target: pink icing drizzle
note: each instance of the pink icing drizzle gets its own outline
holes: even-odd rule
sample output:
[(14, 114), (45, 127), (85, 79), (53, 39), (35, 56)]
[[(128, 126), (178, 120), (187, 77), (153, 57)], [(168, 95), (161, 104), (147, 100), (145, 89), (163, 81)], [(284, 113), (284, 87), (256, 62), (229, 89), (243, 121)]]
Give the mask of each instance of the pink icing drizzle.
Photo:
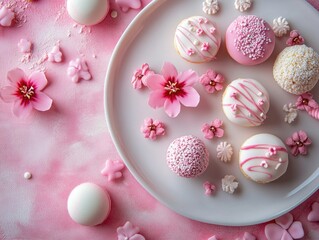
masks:
[[(232, 92), (231, 95), (232, 98), (237, 100), (238, 103), (235, 104), (236, 108), (235, 109), (235, 113), (237, 118), (243, 118), (253, 125), (257, 126), (261, 124), (264, 120), (265, 118), (265, 114), (263, 108), (261, 108), (265, 105), (260, 103), (261, 99), (257, 99), (257, 103), (255, 100), (253, 96), (254, 95), (258, 97), (258, 93), (261, 93), (261, 97), (265, 95), (265, 93), (258, 88), (253, 82), (246, 80), (243, 81), (247, 84), (239, 83), (238, 85), (239, 85), (241, 89), (236, 88), (235, 86), (229, 85), (230, 88), (234, 89), (235, 92)], [(248, 107), (244, 102), (240, 100), (240, 96), (244, 98), (250, 103), (261, 113), (256, 115), (256, 111), (253, 109)], [(242, 109), (244, 109), (248, 111), (251, 115), (251, 117), (245, 115)], [(230, 106), (234, 111), (234, 104), (222, 104), (225, 106)], [(250, 87), (246, 85), (249, 84), (258, 91), (256, 92)], [(264, 103), (264, 100), (262, 100), (263, 102)]]
[[(275, 148), (277, 152), (287, 152), (286, 148), (281, 146), (276, 145), (264, 144), (257, 144), (253, 145), (249, 145), (244, 147), (241, 147), (241, 150), (245, 151), (246, 150), (252, 150), (261, 149), (268, 150), (272, 148)], [(264, 155), (262, 156), (255, 156), (247, 158), (240, 163), (240, 166), (243, 167), (247, 162), (258, 159), (261, 159), (267, 162), (268, 161), (273, 161), (277, 162), (281, 164), (286, 162), (289, 160), (285, 159), (283, 160), (279, 158), (274, 158), (274, 156), (268, 155), (270, 156)], [(260, 165), (256, 165), (248, 167), (247, 170), (252, 172), (256, 172), (268, 175), (269, 178), (272, 178), (272, 174), (265, 169), (264, 167), (259, 164)]]

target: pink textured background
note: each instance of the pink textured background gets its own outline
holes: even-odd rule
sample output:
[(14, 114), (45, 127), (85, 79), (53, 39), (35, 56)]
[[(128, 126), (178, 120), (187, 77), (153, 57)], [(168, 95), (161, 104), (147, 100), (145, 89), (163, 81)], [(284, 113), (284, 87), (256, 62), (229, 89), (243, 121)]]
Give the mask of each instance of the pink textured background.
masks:
[[(246, 227), (225, 227), (196, 222), (178, 215), (160, 204), (141, 187), (125, 168), (123, 178), (114, 182), (109, 182), (100, 173), (107, 159), (119, 160), (119, 158), (108, 132), (104, 117), (103, 102), (103, 89), (106, 70), (113, 49), (124, 30), (138, 12), (133, 10), (123, 14), (111, 0), (111, 9), (118, 10), (119, 16), (113, 20), (109, 15), (102, 23), (91, 28), (91, 33), (87, 28), (80, 33), (80, 26), (74, 26), (74, 22), (68, 17), (65, 7), (65, 0), (46, 1), (39, 0), (31, 2), (23, 13), (28, 20), (19, 27), (0, 28), (0, 47), (1, 51), (0, 86), (7, 85), (6, 74), (11, 68), (20, 67), (29, 75), (34, 69), (45, 70), (49, 83), (44, 92), (53, 99), (53, 106), (48, 112), (34, 112), (28, 119), (22, 120), (15, 118), (11, 112), (11, 105), (0, 102), (0, 237), (2, 239), (117, 239), (116, 228), (123, 225), (128, 220), (141, 229), (141, 233), (148, 239), (206, 239), (215, 234), (221, 240), (242, 237), (246, 230), (261, 240), (266, 239), (264, 235), (264, 224)], [(68, 195), (75, 186), (88, 181), (98, 184), (110, 192), (112, 203), (112, 209), (108, 219), (102, 225), (95, 227), (84, 227), (73, 222), (68, 215), (66, 205)], [(319, 223), (311, 223), (306, 220), (312, 203), (319, 200), (319, 192), (316, 193), (292, 212), (295, 219), (302, 221), (306, 235), (305, 239), (319, 239)], [(78, 84), (72, 83), (66, 74), (68, 61), (81, 56), (86, 60), (93, 76), (92, 81), (82, 81)], [(38, 62), (45, 52), (49, 52), (58, 40), (65, 58), (62, 63)], [(32, 57), (28, 63), (21, 63), (22, 54), (18, 50), (17, 43), (22, 38), (27, 38), (34, 44)], [(23, 175), (26, 170), (33, 174), (32, 180), (24, 180)], [(151, 0), (144, 0), (144, 6)]]

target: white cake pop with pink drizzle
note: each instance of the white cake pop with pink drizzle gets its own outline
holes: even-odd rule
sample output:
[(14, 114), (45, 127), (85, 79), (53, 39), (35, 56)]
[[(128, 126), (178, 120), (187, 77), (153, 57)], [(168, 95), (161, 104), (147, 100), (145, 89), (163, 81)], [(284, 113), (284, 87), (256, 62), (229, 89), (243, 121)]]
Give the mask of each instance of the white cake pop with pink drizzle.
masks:
[(195, 63), (201, 63), (208, 62), (215, 59), (215, 57), (220, 47), (221, 41), (221, 35), (217, 28), (215, 24), (206, 18), (199, 16), (194, 16), (183, 20), (177, 27), (174, 40), (175, 47), (178, 52), (182, 58), (190, 62)]
[(202, 140), (194, 136), (189, 135), (187, 136), (183, 136), (174, 140), (169, 146), (167, 151), (166, 160), (167, 158), (167, 163), (170, 169), (179, 176), (188, 178), (195, 177), (203, 173), (207, 169), (209, 162), (209, 156), (208, 151), (205, 145)]
[(255, 135), (247, 139), (243, 144), (240, 149), (239, 158), (239, 165), (242, 172), (246, 177), (256, 182), (261, 183), (268, 183), (273, 181), (277, 179), (283, 175), (286, 171), (288, 166), (288, 155), (287, 150), (283, 142), (277, 137), (271, 134), (266, 134), (264, 133)]
[(258, 126), (262, 124), (266, 118), (266, 115), (269, 109), (270, 105), (269, 96), (267, 91), (258, 81), (251, 79), (238, 79), (231, 82), (224, 91), (222, 103), (224, 112), (226, 116), (230, 121), (239, 125), (247, 127)]

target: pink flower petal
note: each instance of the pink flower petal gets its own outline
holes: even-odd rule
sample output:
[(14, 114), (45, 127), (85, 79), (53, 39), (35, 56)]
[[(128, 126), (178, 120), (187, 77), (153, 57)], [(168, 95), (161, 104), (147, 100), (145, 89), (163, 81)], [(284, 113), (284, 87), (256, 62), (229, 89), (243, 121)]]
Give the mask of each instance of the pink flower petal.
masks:
[(249, 232), (245, 232), (243, 238), (243, 240), (256, 240), (256, 237), (250, 233)]
[(283, 228), (278, 225), (274, 223), (269, 223), (271, 224), (267, 224), (265, 228), (265, 235), (268, 240), (281, 240), (283, 235), (285, 231)]
[(6, 86), (0, 89), (0, 97), (4, 102), (8, 103), (13, 102), (15, 101), (17, 97), (13, 94), (15, 93), (15, 88), (12, 86)]
[(12, 86), (16, 86), (17, 83), (22, 79), (27, 80), (27, 78), (24, 72), (22, 72), (24, 71), (18, 68), (16, 68), (11, 70), (7, 73), (7, 77), (9, 81), (10, 81)]
[(299, 140), (299, 136), (298, 132), (294, 132), (292, 136), (292, 138), (294, 142), (298, 142), (300, 139)]
[(308, 138), (307, 134), (303, 131), (301, 129), (298, 133), (300, 141), (303, 142), (305, 142)]
[(218, 128), (222, 126), (223, 125), (223, 121), (222, 121), (219, 119), (215, 119), (212, 123), (212, 125), (216, 128)]
[(172, 77), (176, 78), (178, 74), (178, 73), (174, 65), (168, 62), (165, 62), (163, 65), (162, 69), (162, 73), (165, 79), (168, 79)]
[(215, 132), (215, 136), (220, 138), (223, 137), (224, 134), (224, 130), (220, 128), (217, 128)]
[(165, 101), (164, 106), (165, 112), (166, 112), (168, 116), (173, 118), (177, 116), (180, 112), (181, 108), (180, 102), (178, 101), (173, 101), (173, 102), (168, 99), (166, 100)]
[(284, 215), (276, 219), (275, 218), (275, 222), (283, 228), (286, 229), (288, 229), (290, 225), (291, 225), (293, 221), (293, 217), (292, 214), (288, 213)]
[(151, 107), (156, 109), (157, 108), (163, 107), (166, 99), (164, 98), (162, 90), (156, 90), (151, 92), (149, 98), (148, 103)]
[(145, 77), (145, 82), (146, 86), (152, 90), (155, 90), (162, 89), (164, 84), (165, 84), (165, 80), (163, 76), (158, 74), (152, 74)]
[(304, 237), (304, 231), (302, 225), (300, 221), (297, 221), (293, 222), (291, 226), (288, 230), (289, 234), (291, 235), (293, 239), (300, 239)]
[(319, 202), (314, 202), (312, 205), (312, 209), (310, 213), (309, 212), (307, 219), (309, 220), (307, 221), (314, 222), (319, 221)]
[(291, 147), (291, 152), (293, 156), (297, 156), (299, 153), (299, 149), (297, 145)]
[(133, 235), (133, 236), (128, 239), (130, 240), (145, 240), (144, 236), (143, 236), (140, 234), (137, 234)]
[(298, 147), (298, 152), (302, 155), (307, 155), (308, 152), (306, 147), (303, 145), (304, 146)]
[(198, 75), (197, 75), (195, 71), (191, 70), (186, 70), (188, 71), (185, 71), (179, 74), (177, 78), (180, 83), (184, 82), (185, 84), (185, 86), (192, 86), (199, 81)]
[(289, 233), (288, 234), (287, 230), (285, 230), (281, 239), (279, 240), (293, 240), (293, 239)]
[(52, 104), (52, 99), (45, 94), (41, 92), (37, 92), (36, 98), (35, 99), (31, 101), (32, 106), (39, 111), (46, 111), (50, 109)]
[(37, 88), (37, 90), (42, 90), (47, 84), (47, 79), (44, 73), (39, 71), (35, 71), (37, 72), (33, 72), (29, 77), (29, 80), (35, 83)]
[(286, 140), (286, 144), (289, 146), (293, 146), (296, 145), (296, 144), (291, 137), (288, 137)]
[(192, 87), (184, 87), (183, 89), (186, 93), (186, 95), (182, 97), (178, 96), (177, 97), (177, 98), (181, 103), (182, 104), (187, 107), (195, 107), (199, 104), (200, 98), (200, 96), (196, 90)]
[(33, 109), (31, 104), (21, 105), (20, 100), (16, 100), (18, 101), (15, 101), (13, 105), (13, 109), (12, 109), (15, 116), (19, 117), (20, 118), (24, 118), (30, 115), (30, 114), (32, 110)]

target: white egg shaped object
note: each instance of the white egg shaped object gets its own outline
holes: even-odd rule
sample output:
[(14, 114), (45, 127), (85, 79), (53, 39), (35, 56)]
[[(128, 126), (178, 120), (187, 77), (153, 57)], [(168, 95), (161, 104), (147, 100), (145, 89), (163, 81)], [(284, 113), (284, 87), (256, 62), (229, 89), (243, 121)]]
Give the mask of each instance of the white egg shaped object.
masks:
[(106, 190), (95, 184), (91, 183), (82, 183), (74, 188), (69, 195), (67, 204), (68, 212), (71, 218), (77, 223), (83, 225), (90, 226), (94, 226), (102, 223), (108, 217), (111, 207), (111, 202), (110, 197)]
[(67, 0), (67, 11), (71, 18), (76, 22), (83, 25), (94, 25), (99, 23), (104, 20), (108, 13), (110, 8), (109, 0)]

